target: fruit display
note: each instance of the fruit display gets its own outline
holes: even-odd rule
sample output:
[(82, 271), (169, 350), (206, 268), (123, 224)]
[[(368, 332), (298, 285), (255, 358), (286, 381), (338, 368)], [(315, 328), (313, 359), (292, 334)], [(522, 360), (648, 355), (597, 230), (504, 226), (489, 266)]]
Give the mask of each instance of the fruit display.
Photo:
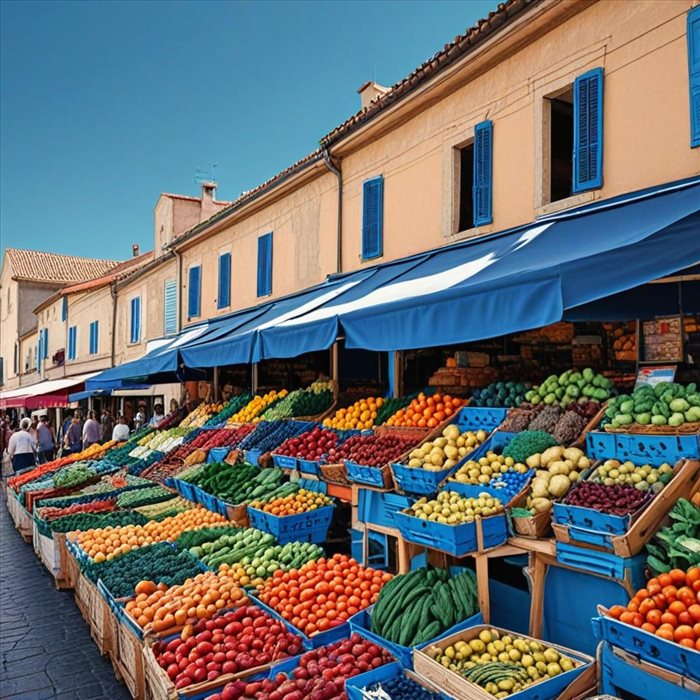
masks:
[(157, 485), (151, 487), (135, 490), (127, 491), (120, 494), (117, 498), (117, 506), (120, 508), (135, 508), (141, 506), (155, 504), (175, 498), (176, 494), (172, 490)]
[(103, 500), (86, 502), (87, 503), (75, 503), (71, 505), (59, 507), (53, 506), (42, 506), (36, 510), (37, 517), (42, 520), (47, 521), (54, 520), (66, 516), (70, 516), (82, 513), (104, 513), (109, 511), (113, 511), (116, 507), (116, 499), (112, 498)]
[(627, 606), (614, 605), (606, 612), (609, 616), (639, 628), (653, 635), (691, 649), (700, 651), (700, 567), (694, 566), (686, 571), (682, 569), (673, 569), (649, 580), (644, 588), (638, 591)]
[(184, 418), (180, 424), (179, 428), (194, 428), (203, 427), (211, 417), (219, 413), (225, 407), (221, 404), (202, 402), (188, 415)]
[(542, 642), (501, 631), (497, 629), (484, 627), (473, 637), (474, 631), (468, 629), (464, 639), (453, 643), (443, 649), (436, 645), (426, 648), (425, 653), (439, 664), (455, 672), (497, 698), (505, 698), (541, 681), (560, 675), (577, 667), (580, 663)]
[(444, 428), (440, 437), (427, 441), (410, 452), (407, 467), (421, 468), (431, 471), (439, 471), (452, 468), (462, 459), (485, 442), (489, 434), (483, 430), (461, 432), (456, 424), (450, 424)]
[(215, 523), (228, 522), (224, 517), (200, 507), (196, 507), (160, 521), (150, 521), (144, 525), (131, 525), (113, 528), (110, 527), (80, 532), (76, 540), (78, 545), (97, 563), (117, 557), (141, 546), (163, 541), (174, 541), (185, 531), (209, 526)]
[(438, 700), (442, 697), (436, 693), (429, 690), (411, 678), (401, 673), (395, 677), (373, 684), (362, 689), (362, 692), (369, 697), (388, 697), (394, 700)]
[(406, 407), (410, 402), (413, 399), (409, 397), (393, 397), (389, 398), (385, 398), (382, 404), (377, 411), (377, 416), (373, 424), (377, 426), (383, 425), (398, 411)]
[(240, 410), (236, 413), (230, 416), (227, 422), (232, 423), (259, 422), (260, 418), (260, 414), (268, 407), (287, 396), (288, 391), (284, 389), (280, 391), (273, 390), (262, 396), (255, 396)]
[(295, 493), (287, 496), (275, 498), (266, 502), (254, 501), (250, 503), (251, 507), (259, 509), (276, 516), (282, 517), (311, 511), (326, 506), (330, 506), (334, 504), (334, 500), (319, 492), (307, 490), (302, 488)]
[(235, 396), (228, 401), (219, 412), (213, 414), (206, 422), (203, 427), (208, 428), (221, 425), (227, 422), (230, 417), (236, 414), (246, 406), (253, 398), (251, 394), (245, 393), (238, 396)]
[(220, 677), (256, 668), (299, 654), (303, 648), (301, 638), (288, 630), (277, 620), (255, 605), (248, 605), (222, 613), (208, 620), (199, 620), (188, 635), (177, 638), (168, 643), (160, 640), (152, 646), (155, 659), (178, 690), (206, 681), (213, 681)]
[(429, 500), (424, 497), (415, 502), (410, 508), (414, 516), (423, 520), (428, 520), (450, 525), (456, 525), (475, 521), (505, 511), (501, 501), (487, 493), (482, 494), (476, 498), (467, 498), (456, 492), (446, 490), (438, 493), (435, 499)]
[(315, 424), (309, 422), (289, 420), (277, 422), (265, 421), (258, 424), (254, 431), (240, 442), (237, 449), (246, 450), (255, 449), (264, 453), (275, 450), (281, 444), (288, 439), (306, 431)]
[(117, 527), (131, 524), (136, 525), (144, 524), (149, 521), (144, 515), (131, 511), (92, 511), (65, 515), (50, 521), (49, 526), (50, 531), (63, 533), (75, 531), (109, 527)]
[(617, 327), (611, 328), (613, 340), (613, 349), (615, 357), (618, 361), (636, 361), (637, 357), (637, 333), (636, 324), (632, 322), (628, 324), (621, 324)]
[(331, 407), (333, 400), (333, 394), (332, 389), (301, 389), (291, 392), (280, 401), (264, 411), (262, 415), (265, 420), (280, 420), (300, 416), (315, 416), (324, 412)]
[(437, 393), (429, 396), (421, 392), (409, 404), (406, 409), (400, 409), (387, 420), (387, 425), (401, 427), (421, 427), (434, 428), (461, 408), (466, 403), (463, 399)]
[(53, 482), (56, 488), (73, 488), (82, 484), (95, 478), (97, 473), (91, 466), (90, 462), (81, 461), (62, 468), (53, 476)]
[(330, 449), (328, 453), (328, 463), (337, 463), (343, 460), (347, 460), (367, 466), (378, 468), (390, 463), (396, 461), (416, 443), (416, 438), (408, 438), (391, 435), (382, 435), (371, 434), (367, 435), (355, 435), (343, 442), (339, 447)]
[(44, 476), (52, 474), (62, 467), (77, 460), (72, 456), (63, 457), (41, 465), (17, 475), (9, 477), (7, 482), (9, 487), (18, 492), (21, 486), (36, 480)]
[(614, 386), (609, 379), (590, 368), (586, 368), (580, 371), (574, 369), (568, 370), (560, 375), (551, 375), (540, 385), (533, 386), (531, 390), (526, 393), (525, 400), (534, 404), (558, 404), (562, 406), (581, 400), (585, 401), (604, 402), (614, 394)]
[(648, 491), (642, 491), (631, 485), (617, 483), (609, 485), (587, 481), (583, 481), (575, 485), (567, 494), (562, 502), (567, 505), (589, 508), (612, 515), (625, 516), (636, 512), (648, 504), (653, 494)]
[(276, 571), (259, 590), (259, 600), (278, 612), (282, 617), (309, 637), (344, 623), (349, 617), (375, 603), (382, 586), (393, 578), (390, 574), (362, 566), (346, 555), (336, 554), (329, 558), (320, 558), (299, 568), (284, 572)]
[(630, 461), (621, 462), (615, 459), (608, 459), (598, 466), (588, 480), (592, 482), (600, 483), (610, 486), (614, 484), (624, 484), (631, 485), (642, 491), (650, 490), (657, 494), (669, 482), (673, 475), (673, 469), (670, 464), (665, 463), (656, 468), (649, 464), (637, 466)]
[(152, 481), (138, 476), (131, 475), (127, 473), (120, 472), (115, 474), (108, 474), (101, 477), (99, 481), (83, 488), (80, 493), (84, 495), (109, 493), (126, 490), (130, 488), (136, 488), (149, 487), (153, 485)]
[(469, 570), (452, 577), (446, 569), (421, 568), (404, 575), (397, 575), (382, 588), (371, 614), (371, 630), (382, 638), (403, 646), (413, 647), (434, 638), (454, 625), (471, 617), (478, 612), (478, 599), (475, 574)]
[(194, 508), (195, 504), (181, 497), (178, 496), (167, 500), (148, 505), (141, 506), (134, 508), (134, 512), (142, 514), (149, 520), (162, 520), (168, 517), (174, 516), (186, 510)]
[(335, 448), (341, 440), (354, 434), (349, 432), (340, 433), (335, 430), (317, 427), (286, 440), (274, 450), (275, 454), (313, 461), (320, 461), (331, 449)]
[(125, 610), (142, 629), (160, 634), (169, 631), (180, 631), (187, 625), (192, 625), (199, 620), (211, 619), (219, 610), (241, 605), (247, 605), (249, 601), (244, 592), (231, 577), (223, 573), (208, 571), (199, 573), (180, 584), (169, 587), (142, 580), (134, 588), (135, 597), (125, 604)]
[(700, 395), (695, 384), (682, 385), (677, 383), (661, 382), (652, 387), (644, 385), (634, 390), (630, 395), (622, 394), (610, 401), (606, 410), (604, 424), (608, 423), (615, 428), (625, 428), (636, 424), (642, 426), (670, 426), (676, 428), (686, 424), (700, 422)]
[(658, 531), (646, 546), (648, 567), (656, 575), (667, 573), (672, 569), (688, 569), (694, 566), (700, 566), (700, 507), (685, 499), (679, 499), (669, 514), (670, 524)]
[(324, 427), (344, 430), (357, 429), (359, 430), (371, 428), (375, 423), (379, 411), (384, 403), (384, 398), (370, 396), (357, 401), (348, 407), (338, 409), (332, 417), (326, 418), (323, 422)]
[[(580, 448), (559, 446), (552, 446), (540, 453), (536, 453), (528, 457), (525, 462), (528, 467), (537, 470), (536, 475), (530, 486), (530, 490), (527, 497), (527, 510), (532, 514), (547, 511), (551, 506), (553, 501), (566, 495), (573, 484), (581, 479), (583, 474), (592, 465), (589, 459)], [(513, 515), (520, 518), (521, 514), (514, 509)]]
[(490, 450), (482, 457), (477, 460), (469, 460), (457, 470), (450, 480), (466, 484), (488, 485), (495, 478), (512, 471), (524, 475), (529, 472), (528, 466), (511, 458)]
[(475, 389), (472, 393), (470, 406), (483, 407), (518, 407), (525, 399), (525, 395), (532, 388), (530, 384), (510, 381), (506, 382), (499, 381), (492, 383), (481, 389)]

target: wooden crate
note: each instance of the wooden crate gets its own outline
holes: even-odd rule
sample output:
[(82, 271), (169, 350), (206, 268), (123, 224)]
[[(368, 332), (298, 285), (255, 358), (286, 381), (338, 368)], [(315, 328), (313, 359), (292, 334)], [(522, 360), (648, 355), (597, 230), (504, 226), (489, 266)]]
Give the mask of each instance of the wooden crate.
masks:
[(66, 545), (67, 539), (65, 533), (59, 533), (61, 543), (59, 546), (62, 551), (62, 558), (65, 554), (65, 565), (62, 564), (67, 583), (67, 587), (76, 588), (80, 575), (80, 568), (77, 560), (73, 554)]
[(124, 682), (132, 696), (135, 700), (146, 700), (145, 690), (143, 654), (144, 643), (127, 625), (120, 621), (117, 632), (117, 643), (118, 647), (117, 668)]
[(74, 584), (74, 578), (72, 578), (72, 571), (69, 571), (69, 553), (66, 544), (66, 533), (53, 533), (53, 539), (56, 556), (56, 562), (58, 569), (59, 575), (55, 577), (56, 586), (60, 589), (73, 588)]
[(56, 539), (42, 534), (35, 530), (35, 539), (38, 539), (39, 547), (39, 558), (54, 578), (55, 585), (59, 589), (68, 587), (66, 582), (65, 569), (62, 568), (65, 561), (65, 554), (63, 563), (61, 556), (61, 551), (57, 545)]
[(113, 651), (113, 630), (110, 624), (110, 619), (111, 611), (107, 602), (95, 586), (89, 598), (90, 626), (91, 634), (103, 656), (110, 655)]
[(80, 572), (75, 584), (75, 597), (76, 603), (83, 617), (89, 625), (91, 620), (90, 613), (90, 602), (94, 588), (95, 595), (97, 593), (96, 586), (91, 582)]
[(17, 513), (16, 526), (22, 537), (26, 543), (33, 543), (33, 519), (29, 512), (25, 509), (21, 503), (17, 500)]

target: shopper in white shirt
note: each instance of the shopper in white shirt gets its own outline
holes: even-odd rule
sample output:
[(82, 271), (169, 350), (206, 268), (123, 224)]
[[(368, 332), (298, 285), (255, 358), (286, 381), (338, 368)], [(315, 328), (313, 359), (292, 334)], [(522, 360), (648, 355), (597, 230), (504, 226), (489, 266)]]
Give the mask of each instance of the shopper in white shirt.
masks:
[(124, 415), (120, 415), (117, 423), (114, 428), (112, 435), (112, 440), (119, 442), (123, 442), (127, 440), (129, 436), (129, 428), (126, 419)]
[(15, 473), (28, 468), (34, 467), (36, 462), (36, 453), (37, 445), (36, 441), (31, 435), (29, 431), (32, 421), (28, 418), (23, 418), (20, 424), (20, 430), (13, 433), (9, 440), (8, 447), (8, 454), (12, 462), (13, 469)]

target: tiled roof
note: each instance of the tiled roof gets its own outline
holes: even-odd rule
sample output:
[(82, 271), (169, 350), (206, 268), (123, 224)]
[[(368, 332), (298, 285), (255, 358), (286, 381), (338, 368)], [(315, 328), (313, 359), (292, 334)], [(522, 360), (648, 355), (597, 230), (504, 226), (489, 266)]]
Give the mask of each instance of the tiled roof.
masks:
[(321, 145), (327, 147), (340, 138), (369, 120), (385, 108), (394, 103), (440, 71), (461, 58), (528, 7), (536, 4), (541, 0), (507, 0), (498, 5), (495, 11), (489, 13), (488, 17), (480, 20), (463, 34), (458, 36), (407, 76), (394, 85), (384, 94), (379, 96), (367, 107), (356, 113), (321, 139)]
[(118, 264), (114, 267), (106, 274), (96, 278), (79, 283), (67, 286), (60, 290), (60, 294), (69, 294), (98, 288), (123, 279), (129, 276), (153, 260), (154, 256), (154, 251), (150, 251), (137, 257), (131, 258)]
[[(173, 199), (177, 199), (198, 202), (202, 201), (201, 197), (163, 192), (160, 196), (168, 197)], [(232, 203), (227, 201), (213, 200), (213, 203), (217, 205), (227, 205)]]
[(119, 264), (118, 261), (78, 257), (45, 252), (11, 248), (7, 248), (5, 254), (11, 266), (12, 277), (33, 281), (67, 283), (78, 282), (102, 275)]

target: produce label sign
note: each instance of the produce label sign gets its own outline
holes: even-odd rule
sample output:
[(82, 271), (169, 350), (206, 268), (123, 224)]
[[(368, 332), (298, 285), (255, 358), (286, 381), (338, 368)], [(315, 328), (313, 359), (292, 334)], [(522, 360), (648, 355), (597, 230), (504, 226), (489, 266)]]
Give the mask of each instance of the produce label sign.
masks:
[(673, 382), (675, 377), (676, 366), (672, 365), (666, 365), (662, 366), (653, 366), (642, 368), (638, 371), (637, 377), (635, 385), (635, 389), (643, 385), (654, 386), (662, 382)]

